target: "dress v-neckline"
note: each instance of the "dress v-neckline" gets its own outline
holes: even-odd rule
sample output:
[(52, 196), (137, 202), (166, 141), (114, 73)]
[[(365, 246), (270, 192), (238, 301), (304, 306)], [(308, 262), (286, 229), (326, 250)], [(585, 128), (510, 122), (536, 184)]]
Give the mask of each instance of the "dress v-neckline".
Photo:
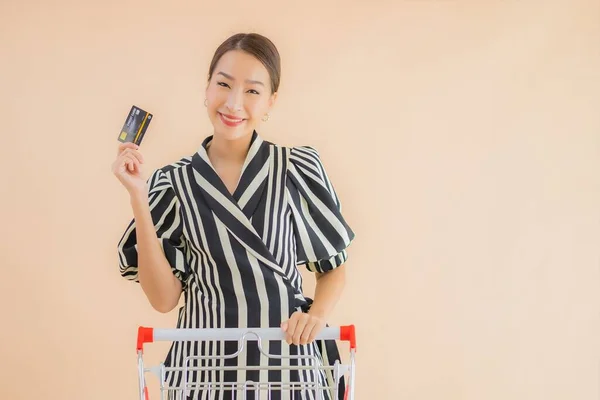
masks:
[(263, 141), (255, 130), (253, 132), (248, 149), (248, 150), (234, 189), (232, 193), (229, 189), (208, 156), (208, 150), (212, 142), (214, 136), (212, 135), (206, 138), (203, 142), (198, 152), (204, 160), (213, 171), (217, 178), (222, 191), (235, 203), (237, 203), (243, 194), (239, 192), (243, 189), (241, 184), (245, 173), (249, 164), (258, 153), (263, 143)]
[[(224, 187), (231, 197), (236, 198), (239, 196), (236, 196), (237, 192), (240, 187), (241, 179), (243, 175), (245, 167), (244, 169), (245, 162), (242, 166), (236, 181), (233, 191), (229, 189), (228, 185), (225, 182), (225, 181), (215, 166), (211, 161), (210, 163), (210, 157), (209, 160), (209, 164), (214, 171), (217, 176)], [(207, 149), (207, 157), (208, 155), (208, 150), (210, 146), (208, 146)]]

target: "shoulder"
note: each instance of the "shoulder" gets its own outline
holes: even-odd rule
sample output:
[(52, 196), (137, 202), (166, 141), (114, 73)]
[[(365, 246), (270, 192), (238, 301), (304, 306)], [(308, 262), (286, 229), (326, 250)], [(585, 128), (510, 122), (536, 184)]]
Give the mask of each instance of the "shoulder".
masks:
[(316, 148), (308, 145), (290, 147), (290, 153), (288, 174), (297, 185), (311, 187), (313, 191), (319, 191), (324, 190), (335, 197), (335, 192), (323, 162), (321, 156)]
[(325, 169), (319, 153), (316, 148), (306, 145), (301, 146), (295, 146), (290, 148), (290, 164), (302, 174), (317, 175), (321, 180), (325, 174)]
[(162, 166), (152, 171), (148, 179), (149, 188), (151, 193), (153, 192), (160, 191), (165, 189), (172, 188), (175, 181), (174, 176), (183, 169), (185, 169), (191, 166), (192, 156), (185, 156), (174, 162)]
[(282, 153), (287, 155), (292, 168), (308, 168), (322, 170), (323, 168), (319, 153), (314, 147), (307, 145), (289, 146), (285, 146), (264, 140), (264, 143), (271, 148), (274, 153), (278, 154)]
[(167, 174), (167, 175), (176, 173), (179, 169), (185, 168), (191, 165), (192, 161), (192, 156), (186, 156), (172, 163), (165, 165), (158, 169), (163, 172), (161, 173)]
[(319, 161), (320, 156), (318, 152), (314, 147), (307, 145), (300, 146), (295, 146), (290, 148), (291, 157), (298, 159), (311, 159), (315, 161)]

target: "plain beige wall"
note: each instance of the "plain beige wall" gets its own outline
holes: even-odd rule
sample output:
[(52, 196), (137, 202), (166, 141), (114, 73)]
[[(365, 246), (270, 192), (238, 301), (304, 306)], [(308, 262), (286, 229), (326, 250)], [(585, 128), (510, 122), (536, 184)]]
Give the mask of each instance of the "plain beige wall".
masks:
[[(0, 92), (2, 251), (0, 290), (0, 399), (136, 399), (137, 383), (134, 344), (137, 325), (172, 327), (176, 316), (153, 312), (139, 288), (118, 275), (116, 244), (131, 215), (127, 194), (110, 172), (117, 145), (116, 138), (130, 106), (135, 104), (156, 114), (143, 145), (148, 170), (194, 152), (211, 129), (202, 104), (204, 81), (213, 50), (231, 33), (254, 30), (273, 38), (284, 59), (280, 99), (261, 135), (284, 145), (310, 144), (318, 148), (343, 201), (345, 214), (358, 236), (350, 249), (348, 287), (330, 323), (356, 323), (359, 336), (357, 399), (466, 400), (594, 400), (599, 398), (600, 128), (600, 3), (596, 1), (425, 1), (283, 2), (279, 1), (185, 2), (60, 2), (6, 1), (0, 2)], [(160, 361), (167, 346), (149, 347), (148, 361)]]

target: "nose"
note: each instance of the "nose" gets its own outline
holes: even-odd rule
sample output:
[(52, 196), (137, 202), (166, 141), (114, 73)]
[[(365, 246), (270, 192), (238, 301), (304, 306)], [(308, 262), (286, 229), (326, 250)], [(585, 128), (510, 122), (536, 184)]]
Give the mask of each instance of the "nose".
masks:
[(229, 93), (226, 104), (226, 107), (232, 112), (236, 112), (241, 110), (242, 108), (243, 97), (239, 91), (237, 90), (231, 90)]

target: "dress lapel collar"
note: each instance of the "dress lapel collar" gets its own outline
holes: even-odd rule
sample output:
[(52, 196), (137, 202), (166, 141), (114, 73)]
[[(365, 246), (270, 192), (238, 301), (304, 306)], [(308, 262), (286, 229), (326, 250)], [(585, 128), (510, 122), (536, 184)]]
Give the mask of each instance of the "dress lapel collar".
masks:
[(266, 142), (254, 130), (251, 140), (247, 155), (243, 165), (239, 181), (233, 194), (230, 193), (212, 165), (208, 157), (207, 150), (214, 136), (210, 136), (204, 140), (200, 148), (194, 157), (193, 164), (194, 168), (215, 188), (225, 197), (239, 207), (243, 211), (247, 218), (251, 218), (255, 211), (266, 185), (267, 178), (269, 173), (270, 149), (270, 143)]
[(233, 197), (248, 219), (252, 217), (256, 209), (264, 191), (269, 173), (269, 167), (271, 154), (270, 143), (263, 141), (255, 132), (244, 164), (242, 168), (241, 175)]
[(256, 257), (276, 272), (286, 278), (283, 270), (277, 263), (274, 256), (270, 252), (250, 221), (251, 217), (256, 209), (265, 190), (271, 162), (271, 154), (270, 143), (264, 141), (254, 132), (238, 185), (233, 195), (229, 192), (211, 164), (206, 151), (210, 143), (212, 136), (204, 140), (199, 150), (192, 158), (192, 165), (194, 172), (194, 178), (206, 203), (218, 219), (223, 222), (229, 232), (238, 239), (241, 244)]

